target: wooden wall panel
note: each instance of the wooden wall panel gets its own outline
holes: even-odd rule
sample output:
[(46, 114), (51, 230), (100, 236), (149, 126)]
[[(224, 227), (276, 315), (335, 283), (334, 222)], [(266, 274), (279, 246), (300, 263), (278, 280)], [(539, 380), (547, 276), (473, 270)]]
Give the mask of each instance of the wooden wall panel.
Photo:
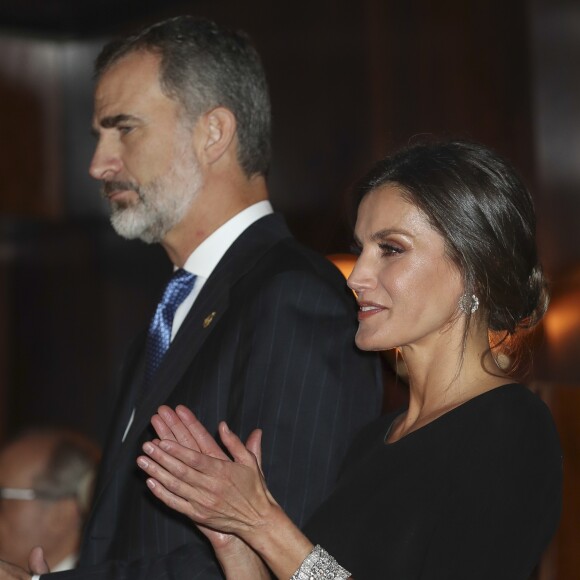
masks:
[(60, 71), (58, 64), (58, 45), (52, 42), (3, 36), (0, 41), (0, 215), (7, 216), (54, 218), (60, 215), (62, 208), (62, 195), (60, 189), (60, 180), (63, 170), (61, 154)]

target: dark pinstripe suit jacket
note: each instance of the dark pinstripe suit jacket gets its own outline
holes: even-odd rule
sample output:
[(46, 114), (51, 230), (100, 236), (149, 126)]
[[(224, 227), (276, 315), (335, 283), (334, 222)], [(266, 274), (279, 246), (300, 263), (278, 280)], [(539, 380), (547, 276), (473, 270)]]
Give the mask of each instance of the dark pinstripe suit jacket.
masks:
[(205, 285), (171, 345), (154, 379), (154, 387), (138, 404), (133, 425), (123, 445), (121, 439), (133, 402), (130, 396), (142, 379), (144, 337), (136, 342), (125, 363), (121, 379), (123, 389), (97, 484), (94, 508), (87, 525), (79, 570), (55, 574), (55, 578), (114, 580), (221, 578), (221, 572), (209, 546), (190, 521), (167, 509), (150, 494), (135, 463), (142, 442), (153, 435), (148, 421), (161, 403), (188, 405), (212, 433), (221, 419), (226, 419), (232, 429), (245, 438), (255, 426), (264, 429), (263, 467), (272, 493), (298, 524), (303, 523), (331, 490), (341, 461), (356, 431), (379, 413), (381, 386), (376, 356), (358, 351), (353, 344), (356, 322), (354, 300), (340, 273), (326, 260), (299, 245), (291, 236), (280, 215), (269, 215), (250, 226), (228, 250)]

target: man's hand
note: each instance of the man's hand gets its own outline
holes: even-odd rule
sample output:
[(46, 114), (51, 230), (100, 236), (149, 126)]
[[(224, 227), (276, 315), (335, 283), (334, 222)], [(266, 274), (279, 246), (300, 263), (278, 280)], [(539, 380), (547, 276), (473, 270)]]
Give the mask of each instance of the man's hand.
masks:
[(33, 574), (39, 575), (49, 573), (50, 571), (47, 563), (44, 557), (44, 553), (42, 547), (34, 547), (29, 556), (29, 564), (31, 572), (26, 571), (18, 566), (0, 560), (0, 580), (31, 580)]
[(43, 548), (39, 546), (32, 549), (30, 553), (28, 563), (32, 574), (42, 575), (50, 572), (49, 568), (44, 556)]
[(2, 561), (0, 561), (0, 580), (31, 580), (31, 574), (23, 569), (15, 565)]

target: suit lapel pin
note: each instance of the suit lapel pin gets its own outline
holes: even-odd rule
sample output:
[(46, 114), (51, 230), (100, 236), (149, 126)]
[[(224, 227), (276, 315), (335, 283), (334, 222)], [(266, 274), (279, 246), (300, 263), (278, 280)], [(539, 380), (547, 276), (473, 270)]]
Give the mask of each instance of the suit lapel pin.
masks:
[(203, 322), (203, 328), (207, 328), (212, 322), (214, 318), (217, 313), (214, 311), (215, 312), (211, 312), (208, 316), (207, 315)]

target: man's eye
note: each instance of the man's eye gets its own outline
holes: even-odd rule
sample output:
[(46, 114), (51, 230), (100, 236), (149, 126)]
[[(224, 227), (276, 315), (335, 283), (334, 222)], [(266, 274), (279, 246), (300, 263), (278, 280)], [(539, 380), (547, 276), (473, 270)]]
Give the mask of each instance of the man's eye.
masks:
[(124, 135), (130, 133), (133, 129), (133, 127), (129, 126), (118, 126), (117, 128), (120, 133)]

